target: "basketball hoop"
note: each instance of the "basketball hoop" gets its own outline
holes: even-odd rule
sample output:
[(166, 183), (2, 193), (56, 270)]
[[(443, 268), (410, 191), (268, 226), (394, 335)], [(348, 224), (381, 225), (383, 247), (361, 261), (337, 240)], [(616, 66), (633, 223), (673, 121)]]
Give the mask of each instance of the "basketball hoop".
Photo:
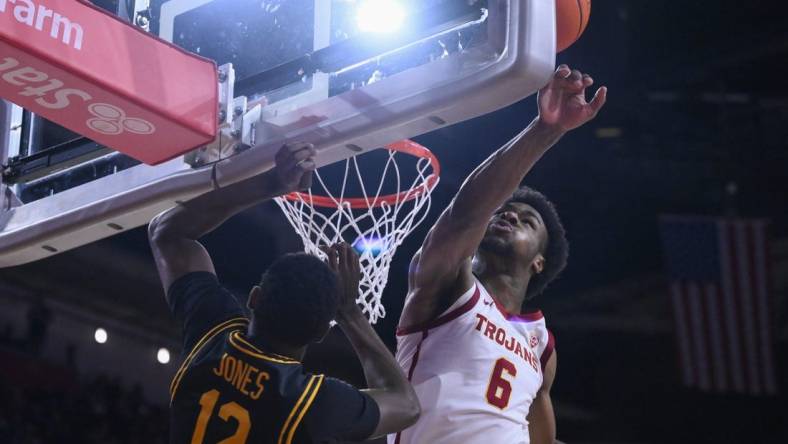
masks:
[[(315, 183), (310, 191), (291, 193), (275, 200), (302, 240), (306, 252), (325, 258), (319, 247), (341, 242), (350, 243), (359, 252), (362, 274), (357, 302), (372, 324), (385, 315), (385, 309), (381, 301), (382, 292), (387, 282), (389, 267), (398, 246), (424, 219), (429, 211), (432, 191), (439, 180), (440, 166), (437, 158), (425, 147), (409, 140), (404, 140), (387, 145), (388, 155), (374, 193), (368, 194), (357, 157), (346, 159), (343, 177), (335, 187), (329, 187), (319, 171), (315, 172)], [(396, 155), (402, 153), (416, 159), (415, 177), (404, 185)], [(350, 176), (355, 176), (361, 197), (346, 197)], [(382, 194), (386, 184), (398, 191), (388, 194)], [(318, 195), (313, 190), (318, 184), (321, 189)]]

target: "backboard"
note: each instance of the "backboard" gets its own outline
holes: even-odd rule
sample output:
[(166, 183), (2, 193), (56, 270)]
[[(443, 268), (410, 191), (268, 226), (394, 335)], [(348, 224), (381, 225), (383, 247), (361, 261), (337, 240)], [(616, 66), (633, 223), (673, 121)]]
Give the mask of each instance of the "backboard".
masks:
[[(31, 184), (7, 183), (0, 218), (0, 266), (16, 265), (51, 255), (146, 223), (158, 212), (176, 203), (269, 169), (277, 149), (288, 140), (302, 140), (316, 144), (319, 165), (325, 165), (404, 139), (497, 110), (531, 94), (547, 81), (555, 61), (555, 4), (541, 0), (428, 0), (399, 2), (405, 13), (400, 29), (382, 33), (360, 26), (357, 12), (364, 2), (343, 0), (173, 0), (152, 3), (150, 29), (187, 50), (223, 63), (233, 63), (236, 78), (231, 80), (240, 114), (256, 108), (259, 112), (242, 123), (244, 140), (223, 140), (220, 149), (202, 150), (157, 166), (127, 164), (112, 171), (118, 153), (113, 153), (36, 180), (39, 184), (50, 181), (52, 193), (28, 202), (18, 200), (21, 189)], [(55, 184), (56, 175), (69, 175), (99, 163), (107, 174), (72, 188)], [(15, 144), (11, 123), (13, 110), (6, 109), (0, 120), (7, 126), (0, 134), (0, 146)]]

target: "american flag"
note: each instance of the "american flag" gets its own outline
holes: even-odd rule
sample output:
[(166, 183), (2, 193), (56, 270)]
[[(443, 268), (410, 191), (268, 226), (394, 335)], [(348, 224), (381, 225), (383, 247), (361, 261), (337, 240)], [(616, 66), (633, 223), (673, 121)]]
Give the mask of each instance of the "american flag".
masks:
[(664, 257), (670, 280), (671, 295), (682, 378), (684, 385), (711, 392), (731, 392), (754, 395), (775, 394), (777, 390), (773, 349), (773, 319), (768, 239), (768, 221), (759, 219), (708, 218), (691, 216), (663, 216), (660, 221)]

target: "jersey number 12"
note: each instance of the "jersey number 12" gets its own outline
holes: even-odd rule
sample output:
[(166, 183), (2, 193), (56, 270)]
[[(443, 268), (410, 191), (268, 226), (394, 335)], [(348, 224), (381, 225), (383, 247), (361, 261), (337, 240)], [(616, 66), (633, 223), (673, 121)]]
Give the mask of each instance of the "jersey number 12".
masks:
[[(245, 444), (248, 436), (251, 424), (250, 419), (249, 412), (244, 408), (235, 402), (231, 402), (220, 405), (219, 416), (222, 420), (227, 421), (231, 418), (237, 420), (238, 426), (234, 434), (230, 437), (221, 441), (216, 444)], [(212, 415), (215, 406), (220, 395), (218, 390), (213, 389), (203, 394), (200, 399), (200, 404), (201, 408), (192, 437), (191, 444), (202, 444), (203, 442), (208, 422)]]

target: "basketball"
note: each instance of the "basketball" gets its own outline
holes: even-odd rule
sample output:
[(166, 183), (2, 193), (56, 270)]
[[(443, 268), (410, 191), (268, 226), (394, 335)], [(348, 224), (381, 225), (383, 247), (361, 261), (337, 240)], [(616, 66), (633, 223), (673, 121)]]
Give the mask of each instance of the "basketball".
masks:
[(556, 0), (556, 51), (560, 52), (566, 49), (579, 39), (588, 24), (591, 7), (591, 0)]

